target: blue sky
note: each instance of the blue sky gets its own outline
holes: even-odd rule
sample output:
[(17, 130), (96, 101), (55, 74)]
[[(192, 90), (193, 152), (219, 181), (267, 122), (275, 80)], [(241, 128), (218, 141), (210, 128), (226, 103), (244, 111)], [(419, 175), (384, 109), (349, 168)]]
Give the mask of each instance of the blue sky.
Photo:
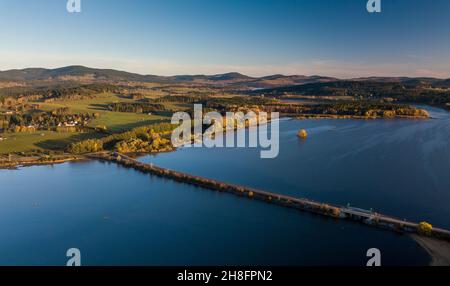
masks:
[(382, 13), (370, 14), (366, 11), (366, 0), (82, 0), (82, 13), (71, 14), (66, 11), (66, 0), (0, 0), (0, 70), (29, 67), (56, 67), (74, 64), (105, 68), (114, 68), (146, 74), (172, 75), (177, 74), (210, 74), (234, 71), (257, 76), (277, 73), (288, 74), (317, 74), (342, 77), (369, 76), (425, 76), (450, 77), (450, 0), (382, 0)]

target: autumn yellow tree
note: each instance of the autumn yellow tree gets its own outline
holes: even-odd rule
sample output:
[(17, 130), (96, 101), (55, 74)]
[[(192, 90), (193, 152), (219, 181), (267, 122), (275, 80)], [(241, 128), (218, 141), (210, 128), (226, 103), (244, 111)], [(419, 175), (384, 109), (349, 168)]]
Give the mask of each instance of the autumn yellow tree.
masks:
[(306, 139), (308, 136), (308, 134), (306, 130), (304, 129), (303, 129), (298, 132), (298, 136), (303, 139)]
[(421, 222), (420, 224), (419, 222), (418, 230), (420, 234), (429, 235), (431, 235), (433, 228), (431, 224), (427, 222)]

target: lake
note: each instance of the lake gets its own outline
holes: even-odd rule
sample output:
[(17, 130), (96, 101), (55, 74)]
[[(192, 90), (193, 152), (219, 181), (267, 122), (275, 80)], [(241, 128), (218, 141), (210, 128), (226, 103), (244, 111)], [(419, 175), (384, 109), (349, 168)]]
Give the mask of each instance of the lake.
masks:
[[(368, 248), (380, 248), (384, 265), (426, 265), (431, 259), (410, 237), (350, 222), (339, 221), (222, 193), (214, 192), (144, 174), (112, 164), (93, 161), (23, 168), (16, 170), (0, 170), (0, 265), (65, 265), (67, 248), (80, 248), (83, 265), (366, 265)], [(450, 112), (428, 107), (432, 120), (281, 120), (280, 125), (280, 155), (275, 159), (260, 159), (258, 149), (240, 148), (223, 149), (183, 148), (175, 152), (143, 157), (139, 160), (180, 171), (280, 193), (332, 203), (356, 206), (415, 221), (426, 220), (437, 226), (450, 228), (450, 146)], [(308, 140), (300, 140), (295, 134), (302, 128), (308, 130)]]

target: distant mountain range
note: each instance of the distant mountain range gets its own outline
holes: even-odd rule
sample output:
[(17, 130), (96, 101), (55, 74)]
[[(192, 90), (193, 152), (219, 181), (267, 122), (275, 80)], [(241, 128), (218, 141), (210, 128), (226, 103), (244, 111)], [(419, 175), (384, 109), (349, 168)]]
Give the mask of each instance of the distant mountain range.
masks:
[[(145, 83), (190, 84), (201, 84), (241, 86), (254, 89), (275, 87), (300, 85), (312, 83), (320, 83), (340, 81), (340, 79), (331, 77), (294, 75), (288, 76), (278, 74), (264, 77), (251, 77), (236, 72), (213, 75), (186, 75), (168, 76), (144, 75), (109, 69), (98, 69), (81, 66), (69, 66), (55, 69), (34, 68), (0, 71), (0, 81), (63, 81), (92, 82), (96, 81), (111, 82), (141, 82)], [(352, 81), (394, 82), (408, 82), (437, 84), (446, 87), (450, 87), (450, 79), (445, 80), (432, 78), (385, 77), (370, 77), (353, 79)]]
[(32, 68), (16, 70), (0, 71), (0, 80), (7, 81), (46, 81), (50, 80), (57, 81), (95, 81), (127, 81), (153, 83), (166, 83), (170, 84), (185, 83), (198, 84), (231, 85), (237, 85), (244, 84), (249, 87), (260, 88), (284, 85), (292, 85), (316, 82), (324, 82), (337, 80), (334, 78), (315, 76), (293, 76), (275, 75), (257, 78), (248, 76), (235, 72), (213, 75), (184, 75), (168, 76), (144, 75), (109, 69), (97, 69), (80, 66), (70, 66), (54, 69)]

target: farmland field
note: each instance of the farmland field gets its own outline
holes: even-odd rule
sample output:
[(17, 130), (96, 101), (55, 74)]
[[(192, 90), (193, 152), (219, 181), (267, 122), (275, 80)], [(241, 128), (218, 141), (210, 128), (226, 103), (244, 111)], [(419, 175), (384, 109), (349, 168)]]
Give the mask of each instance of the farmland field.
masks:
[(113, 112), (108, 110), (106, 105), (116, 102), (134, 102), (133, 100), (109, 93), (104, 93), (96, 96), (95, 98), (79, 100), (59, 100), (49, 103), (36, 103), (40, 105), (42, 110), (49, 111), (64, 107), (68, 107), (73, 113), (98, 113), (100, 116), (89, 123), (89, 127), (106, 126), (108, 131), (113, 132), (118, 132), (145, 125), (156, 123), (170, 119), (164, 116), (133, 113)]
[(50, 131), (37, 131), (39, 132), (25, 133), (11, 133), (1, 134), (5, 137), (0, 143), (0, 154), (4, 154), (12, 152), (26, 152), (34, 150), (41, 150), (50, 149), (48, 150), (64, 149), (68, 144), (84, 139), (97, 136), (92, 133), (62, 133)]

